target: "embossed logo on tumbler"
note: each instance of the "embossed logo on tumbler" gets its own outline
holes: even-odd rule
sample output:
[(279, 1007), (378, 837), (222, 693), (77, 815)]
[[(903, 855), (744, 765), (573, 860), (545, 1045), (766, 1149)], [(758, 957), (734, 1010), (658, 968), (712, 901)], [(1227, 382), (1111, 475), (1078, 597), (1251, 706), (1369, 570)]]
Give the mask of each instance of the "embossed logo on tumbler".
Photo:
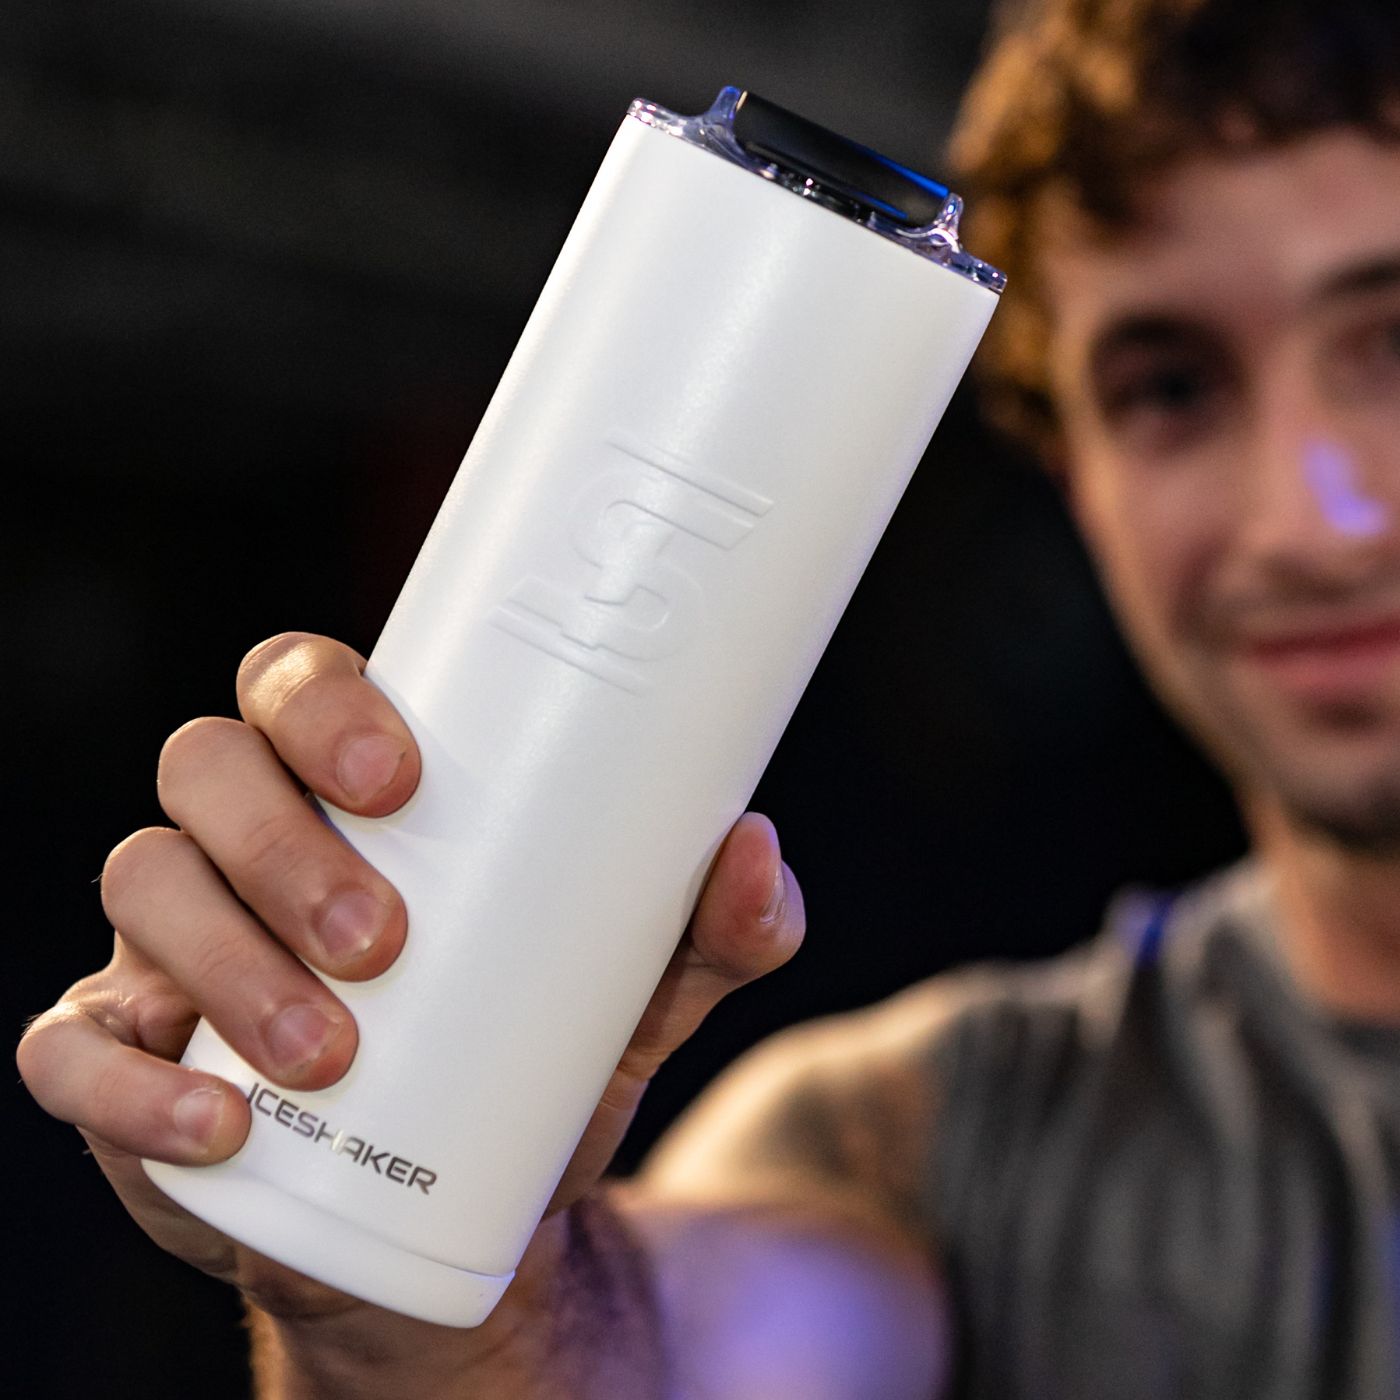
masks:
[(576, 552), (598, 572), (582, 593), (537, 575), (523, 579), (492, 617), (498, 626), (554, 656), (623, 689), (639, 694), (652, 685), (644, 666), (627, 666), (627, 660), (643, 662), (679, 651), (702, 624), (704, 570), (687, 571), (678, 531), (723, 550), (737, 546), (774, 502), (769, 499), (619, 431), (611, 434), (603, 445), (607, 467), (589, 480), (574, 502), (570, 538)]
[(686, 924), (721, 841), (743, 811), (995, 307), (1003, 277), (959, 246), (959, 201), (940, 184), (745, 92), (727, 87), (706, 114), (685, 118), (639, 100), (619, 129), (365, 672), (405, 716), (423, 755), (420, 787), (399, 812), (371, 821), (325, 806), (327, 818), (404, 896), (410, 929), (404, 951), (388, 972), (366, 984), (327, 980), (358, 1020), (359, 1052), (338, 1084), (290, 1098), (260, 1077), (202, 1021), (183, 1060), (239, 1084), (255, 1110), (247, 1143), (229, 1162), (196, 1169), (146, 1162), (150, 1177), (184, 1207), (241, 1241), (317, 1279), (389, 1308), (450, 1326), (479, 1324), (503, 1292)]

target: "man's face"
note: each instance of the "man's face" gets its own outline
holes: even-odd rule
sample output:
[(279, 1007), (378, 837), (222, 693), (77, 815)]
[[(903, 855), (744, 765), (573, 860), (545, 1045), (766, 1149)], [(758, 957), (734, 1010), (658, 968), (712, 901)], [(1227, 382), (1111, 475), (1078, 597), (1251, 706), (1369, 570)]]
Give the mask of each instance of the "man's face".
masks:
[(1047, 250), (1043, 264), (1052, 325), (1051, 374), (1063, 420), (1071, 501), (1128, 638), (1160, 690), (1251, 797), (1277, 801), (1296, 817), (1357, 845), (1400, 846), (1400, 149), (1339, 128), (1278, 149), (1185, 161), (1143, 192), (1140, 216), (1130, 230), (1105, 234), (1069, 219)]

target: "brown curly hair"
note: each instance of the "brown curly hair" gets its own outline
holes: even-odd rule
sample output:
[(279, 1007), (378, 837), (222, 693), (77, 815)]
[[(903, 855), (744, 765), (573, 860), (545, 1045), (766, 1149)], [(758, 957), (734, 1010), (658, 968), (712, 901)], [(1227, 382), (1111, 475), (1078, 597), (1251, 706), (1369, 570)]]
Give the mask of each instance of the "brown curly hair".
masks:
[(1034, 254), (1042, 218), (1052, 203), (1066, 199), (1110, 229), (1131, 219), (1133, 196), (1155, 172), (1188, 155), (1278, 145), (1326, 127), (1349, 124), (1390, 140), (1400, 139), (1400, 0), (1005, 0), (987, 54), (964, 99), (949, 151), (958, 189), (968, 198), (967, 239), (972, 252), (1008, 272), (1008, 291), (984, 343), (978, 366), (988, 416), (1014, 436), (1041, 450), (1054, 446), (1058, 424), (1046, 372), (1047, 320), (1038, 289)]

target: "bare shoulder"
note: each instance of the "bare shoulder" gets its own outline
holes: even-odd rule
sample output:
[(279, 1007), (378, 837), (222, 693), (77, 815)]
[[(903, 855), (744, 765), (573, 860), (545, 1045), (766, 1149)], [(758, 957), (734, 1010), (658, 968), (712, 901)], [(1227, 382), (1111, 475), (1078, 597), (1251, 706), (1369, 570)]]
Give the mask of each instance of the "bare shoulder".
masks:
[(675, 1368), (685, 1400), (789, 1394), (824, 1400), (936, 1396), (945, 1382), (951, 1326), (926, 1204), (927, 1160), (937, 1128), (939, 1086), (933, 1068), (944, 1027), (964, 998), (956, 980), (939, 978), (918, 985), (871, 1008), (794, 1027), (757, 1046), (725, 1072), (669, 1133), (619, 1200), (653, 1260)]
[(965, 977), (932, 978), (868, 1008), (791, 1027), (756, 1046), (721, 1075), (674, 1126), (646, 1162), (641, 1178), (655, 1194), (692, 1199), (742, 1198), (752, 1194), (754, 1182), (793, 1179), (856, 1200), (924, 1249), (931, 1245), (927, 1166), (936, 1138), (941, 1093), (937, 1063), (949, 1025), (968, 998)]

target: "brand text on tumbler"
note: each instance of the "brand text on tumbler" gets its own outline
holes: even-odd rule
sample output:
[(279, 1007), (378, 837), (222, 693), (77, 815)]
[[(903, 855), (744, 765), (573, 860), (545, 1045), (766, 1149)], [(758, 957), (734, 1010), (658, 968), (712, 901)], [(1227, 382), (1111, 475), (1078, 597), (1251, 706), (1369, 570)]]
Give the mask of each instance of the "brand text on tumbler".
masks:
[(345, 1156), (360, 1166), (372, 1167), (376, 1174), (409, 1187), (417, 1187), (426, 1195), (437, 1179), (437, 1173), (391, 1153), (344, 1131), (330, 1129), (324, 1120), (276, 1093), (273, 1089), (255, 1082), (247, 1095), (251, 1108), (315, 1143), (327, 1142), (332, 1153)]

